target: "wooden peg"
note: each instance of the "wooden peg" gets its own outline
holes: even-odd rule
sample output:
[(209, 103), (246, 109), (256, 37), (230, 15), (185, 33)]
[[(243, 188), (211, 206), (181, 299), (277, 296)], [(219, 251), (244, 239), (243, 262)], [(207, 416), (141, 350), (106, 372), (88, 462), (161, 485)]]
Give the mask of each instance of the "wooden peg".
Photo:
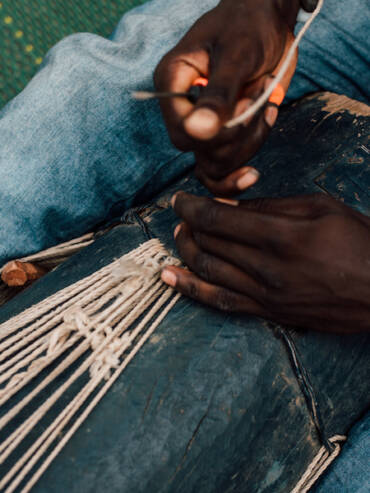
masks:
[(33, 282), (38, 279), (45, 275), (47, 271), (41, 267), (28, 262), (23, 262), (17, 260), (11, 261), (5, 265), (1, 275), (1, 278), (4, 283), (10, 287), (21, 287), (30, 282)]

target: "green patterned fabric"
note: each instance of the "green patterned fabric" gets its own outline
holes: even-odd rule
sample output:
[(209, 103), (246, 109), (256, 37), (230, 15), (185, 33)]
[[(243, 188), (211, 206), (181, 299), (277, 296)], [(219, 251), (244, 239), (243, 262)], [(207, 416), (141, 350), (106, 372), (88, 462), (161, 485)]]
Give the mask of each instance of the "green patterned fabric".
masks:
[(43, 57), (50, 48), (64, 37), (75, 32), (91, 32), (106, 36), (110, 35), (123, 13), (133, 7), (142, 4), (146, 0), (0, 0), (0, 107), (22, 90), (27, 83), (37, 70), (38, 66), (42, 63)]

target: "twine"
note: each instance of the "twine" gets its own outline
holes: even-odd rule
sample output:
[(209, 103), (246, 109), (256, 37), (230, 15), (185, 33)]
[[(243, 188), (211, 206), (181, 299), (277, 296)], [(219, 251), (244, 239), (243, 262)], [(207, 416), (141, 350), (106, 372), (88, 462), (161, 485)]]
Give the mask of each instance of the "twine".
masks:
[(337, 457), (341, 450), (340, 442), (346, 441), (346, 437), (341, 435), (336, 435), (328, 440), (334, 445), (333, 451), (329, 453), (326, 447), (322, 446), (321, 448), (310, 464), (305, 472), (291, 493), (307, 493), (320, 477)]
[[(159, 241), (155, 239), (149, 241), (88, 277), (62, 290), (1, 325), (0, 360), (0, 405), (12, 402), (11, 398), (23, 389), (26, 393), (19, 402), (13, 405), (0, 419), (0, 430), (4, 430), (6, 437), (0, 444), (0, 464), (4, 462), (23, 442), (29, 434), (73, 384), (85, 375), (89, 376), (88, 380), (51, 423), (35, 440), (0, 480), (0, 489), (10, 493), (18, 487), (29, 473), (33, 474), (21, 491), (28, 492), (134, 357), (180, 297), (160, 280), (160, 273), (165, 265), (179, 265), (179, 261), (171, 257)], [(77, 367), (22, 423), (12, 428), (12, 422), (30, 402), (39, 399), (41, 391), (53, 383), (77, 362)], [(58, 364), (35, 386), (28, 391), (26, 385), (58, 359)], [(81, 414), (71, 426), (71, 419), (81, 410)], [(63, 439), (58, 442), (61, 431), (65, 433)]]

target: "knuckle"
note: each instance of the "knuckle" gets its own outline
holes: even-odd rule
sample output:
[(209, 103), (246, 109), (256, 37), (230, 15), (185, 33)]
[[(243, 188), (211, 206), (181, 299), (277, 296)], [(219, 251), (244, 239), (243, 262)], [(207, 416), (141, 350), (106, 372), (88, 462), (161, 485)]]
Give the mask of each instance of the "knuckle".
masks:
[(215, 224), (217, 224), (220, 220), (219, 207), (207, 200), (207, 203), (203, 203), (199, 210), (199, 222), (201, 230), (212, 231)]
[[(227, 161), (228, 165), (227, 173), (234, 163), (234, 156), (236, 153), (239, 144), (232, 142), (232, 143), (225, 145), (217, 147), (212, 151), (211, 157), (213, 162), (218, 164), (217, 170), (219, 175), (221, 174), (221, 177), (224, 177), (226, 173), (224, 167), (225, 162)], [(220, 176), (215, 177), (220, 179)], [(239, 160), (237, 163), (239, 164)]]
[(199, 297), (199, 286), (197, 281), (193, 279), (191, 281), (190, 279), (185, 288), (185, 294), (187, 294), (190, 298), (194, 299), (198, 299)]
[(209, 281), (211, 276), (212, 266), (212, 261), (210, 256), (209, 255), (202, 252), (200, 252), (195, 256), (194, 263), (194, 269), (199, 276), (203, 279), (207, 281)]
[(311, 227), (307, 231), (305, 235), (304, 241), (297, 245), (299, 249), (299, 253), (308, 257), (317, 256), (325, 262), (332, 262), (333, 254), (333, 246), (338, 244), (338, 239), (352, 237), (354, 230), (354, 224), (352, 220), (348, 221), (348, 217), (343, 212), (330, 210), (330, 213), (323, 213), (311, 221)]
[(254, 207), (257, 212), (266, 213), (271, 211), (271, 200), (267, 198), (261, 197), (259, 198), (257, 198), (253, 200)]
[(293, 227), (290, 227), (287, 225), (282, 232), (278, 230), (275, 233), (275, 249), (279, 254), (289, 258), (296, 250), (298, 248), (300, 248), (300, 245), (303, 240), (303, 235)]
[(288, 276), (286, 275), (284, 267), (275, 261), (271, 261), (264, 259), (254, 264), (253, 269), (249, 268), (252, 276), (257, 280), (259, 287), (258, 297), (261, 302), (266, 303), (274, 303), (275, 300), (279, 301), (285, 290), (287, 285), (287, 280)]
[(263, 305), (267, 305), (269, 302), (269, 289), (265, 284), (264, 282), (261, 282), (259, 286), (259, 290), (256, 293), (256, 297), (259, 302)]
[[(292, 231), (288, 228), (284, 228), (284, 230), (277, 228), (271, 227), (270, 229), (271, 235), (264, 239), (264, 245), (267, 251), (281, 259), (281, 257), (285, 258), (293, 253), (297, 244), (295, 237)], [(267, 267), (260, 269), (267, 275), (269, 275)]]
[(318, 192), (318, 193), (313, 194), (311, 197), (314, 205), (313, 207), (315, 212), (320, 214), (324, 214), (325, 213), (329, 210), (336, 206), (341, 205), (339, 202), (332, 197), (330, 195)]
[(264, 295), (262, 300), (261, 300), (265, 307), (267, 307), (270, 312), (272, 313), (276, 313), (279, 311), (282, 304), (282, 290), (279, 288), (274, 287), (276, 286), (269, 286), (265, 288), (265, 290)]
[(175, 48), (165, 54), (156, 67), (154, 71), (153, 77), (154, 85), (157, 90), (168, 90), (172, 82), (176, 75), (177, 71), (182, 65), (182, 61), (177, 49)]
[(279, 316), (283, 311), (286, 311), (289, 304), (288, 301), (291, 296), (290, 290), (288, 288), (285, 284), (281, 285), (280, 286), (278, 282), (279, 287), (276, 286), (273, 280), (272, 280), (271, 284), (266, 284), (263, 289), (263, 293), (261, 293), (258, 299), (260, 303), (264, 308), (265, 312), (275, 316)]
[(317, 250), (322, 250), (323, 239), (325, 239), (328, 245), (338, 243), (338, 238), (346, 238), (352, 236), (353, 232), (353, 225), (352, 221), (348, 222), (346, 217), (342, 214), (334, 213), (333, 214), (325, 215), (318, 220), (313, 232), (312, 237), (313, 242)]
[(265, 294), (266, 298), (272, 301), (276, 294), (283, 290), (285, 286), (285, 282), (283, 276), (275, 270), (262, 269), (260, 274), (266, 287), (266, 291)]
[(237, 307), (237, 302), (236, 297), (232, 292), (222, 289), (218, 289), (215, 296), (215, 306), (219, 309), (223, 311), (229, 312), (236, 311)]
[(207, 246), (209, 242), (209, 237), (206, 235), (202, 233), (195, 231), (194, 233), (193, 231), (193, 236), (194, 240), (198, 246), (202, 249), (205, 249)]

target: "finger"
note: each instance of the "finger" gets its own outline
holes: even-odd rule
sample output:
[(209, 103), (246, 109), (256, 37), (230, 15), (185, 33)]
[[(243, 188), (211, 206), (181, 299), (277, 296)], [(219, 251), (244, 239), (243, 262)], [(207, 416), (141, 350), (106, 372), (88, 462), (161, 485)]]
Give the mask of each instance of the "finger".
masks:
[[(206, 152), (212, 149), (217, 150), (222, 153), (224, 149), (232, 145), (234, 149), (239, 142), (239, 148), (244, 137), (241, 132), (242, 128), (240, 127), (229, 128), (223, 127), (218, 134), (211, 139), (207, 140), (199, 139), (197, 140), (192, 137), (198, 151), (202, 151)], [(234, 112), (233, 117), (237, 117), (255, 102), (249, 97), (242, 97), (237, 101)], [(250, 118), (244, 123), (246, 125), (251, 122), (252, 118)]]
[[(254, 100), (250, 97), (242, 96), (237, 102), (235, 106), (234, 112), (232, 116), (232, 118), (236, 118), (238, 117), (248, 109), (254, 102)], [(248, 118), (250, 119), (245, 120), (243, 125), (245, 126), (250, 122), (252, 118)]]
[[(188, 92), (196, 79), (208, 73), (209, 57), (205, 49), (193, 52), (176, 56), (171, 53), (162, 59), (156, 70), (154, 78), (156, 89), (161, 92)], [(193, 110), (194, 106), (187, 98), (179, 97), (174, 98), (161, 99), (160, 103), (165, 112), (172, 111), (176, 114), (178, 120), (181, 121)]]
[(202, 279), (212, 284), (215, 284), (249, 296), (253, 298), (260, 298), (263, 290), (259, 284), (236, 265), (223, 260), (202, 250), (194, 240), (190, 229), (186, 224), (182, 224), (176, 231), (176, 244), (180, 255), (188, 267), (197, 275)]
[[(251, 175), (243, 177), (245, 171), (236, 172), (241, 168), (245, 168), (245, 164), (259, 149), (265, 141), (271, 129), (267, 123), (263, 112), (260, 112), (247, 127), (238, 126), (233, 129), (239, 129), (238, 138), (219, 146), (214, 139), (214, 145), (210, 146), (208, 150), (199, 150), (195, 153), (197, 177), (215, 194), (228, 195), (234, 195), (239, 194), (257, 181), (255, 178), (251, 183)], [(237, 181), (233, 178), (237, 177), (241, 179)], [(224, 131), (218, 135), (224, 135)], [(215, 182), (221, 182), (218, 186)]]
[(240, 192), (254, 185), (260, 179), (260, 173), (254, 168), (247, 166), (238, 169), (221, 180), (215, 180), (206, 175), (202, 168), (197, 163), (195, 170), (195, 174), (201, 183), (202, 182), (206, 188), (216, 195), (225, 196), (232, 196), (240, 193)]
[(255, 56), (256, 50), (248, 50), (244, 44), (239, 50), (235, 45), (231, 46), (227, 45), (212, 55), (211, 61), (212, 67), (209, 78), (209, 83), (202, 93), (193, 112), (185, 119), (184, 126), (189, 135), (200, 140), (209, 140), (215, 137), (235, 112), (236, 106), (244, 87), (252, 77), (255, 80), (258, 68), (262, 64)]
[(242, 208), (252, 211), (269, 214), (283, 215), (299, 217), (313, 217), (328, 207), (329, 203), (325, 195), (321, 193), (315, 193), (317, 194), (304, 195), (279, 198), (264, 198), (264, 197), (248, 200), (242, 200), (238, 201), (238, 205)]
[[(279, 287), (283, 283), (284, 271), (281, 267), (281, 262), (273, 255), (263, 250), (243, 244), (229, 241), (222, 238), (209, 235), (204, 233), (194, 232), (192, 237), (197, 247), (192, 247), (195, 252), (201, 251), (211, 256), (224, 261), (227, 265), (232, 265), (245, 273), (247, 278), (255, 280), (253, 284), (248, 284), (254, 287), (252, 291), (245, 291), (248, 295), (262, 303), (264, 303), (268, 294), (267, 289)], [(191, 269), (200, 275), (195, 266), (191, 264)], [(235, 290), (240, 291), (237, 285), (228, 286)], [(202, 261), (201, 256), (199, 261)], [(242, 288), (241, 292), (244, 292)]]
[(178, 291), (187, 296), (199, 302), (220, 310), (230, 312), (243, 312), (258, 316), (268, 316), (264, 309), (259, 303), (248, 297), (225, 288), (213, 285), (202, 280), (194, 274), (184, 269), (173, 267), (166, 267), (162, 272), (161, 278), (167, 284), (173, 287)]
[(175, 212), (189, 225), (191, 229), (243, 243), (261, 247), (268, 245), (270, 247), (283, 247), (290, 239), (288, 235), (291, 223), (285, 217), (262, 213), (242, 208), (237, 208), (223, 204), (208, 198), (195, 196), (184, 192), (178, 192), (172, 199)]

